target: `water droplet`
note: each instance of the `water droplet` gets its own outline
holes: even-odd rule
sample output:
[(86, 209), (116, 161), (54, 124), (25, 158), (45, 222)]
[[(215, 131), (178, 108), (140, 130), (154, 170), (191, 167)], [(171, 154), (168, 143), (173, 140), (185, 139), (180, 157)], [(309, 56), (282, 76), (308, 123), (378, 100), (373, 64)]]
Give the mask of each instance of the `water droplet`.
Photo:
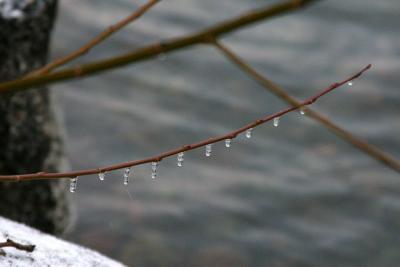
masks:
[(165, 53), (161, 53), (158, 55), (158, 59), (161, 61), (165, 61), (166, 59), (166, 54)]
[(275, 117), (273, 121), (273, 125), (276, 127), (280, 126), (279, 125), (280, 119), (280, 117)]
[(103, 172), (101, 172), (98, 174), (99, 180), (104, 181), (105, 177), (105, 173)]
[(210, 157), (211, 156), (212, 148), (212, 144), (207, 144), (205, 148), (205, 155), (206, 157)]
[(299, 112), (301, 115), (305, 115), (306, 114), (306, 110), (304, 106), (300, 108)]
[(152, 162), (151, 165), (151, 178), (154, 179), (157, 177), (157, 170), (158, 162)]
[(184, 152), (180, 152), (179, 154), (178, 152), (177, 161), (178, 161), (177, 164), (180, 168), (181, 167), (183, 166), (184, 156)]
[(76, 192), (78, 177), (73, 177), (75, 178), (71, 178), (70, 183), (70, 187), (69, 189), (71, 193), (75, 193)]
[(233, 141), (229, 138), (227, 139), (225, 139), (225, 145), (228, 149), (231, 145), (231, 141)]
[(246, 135), (245, 133), (246, 138), (250, 139), (252, 136), (252, 132), (253, 128), (249, 128), (248, 130), (247, 128)]
[(130, 167), (127, 167), (124, 172), (123, 179), (124, 177), (124, 182), (123, 180), (124, 185), (128, 185), (129, 181), (130, 169)]
[(350, 80), (347, 84), (348, 86), (352, 86), (353, 84), (352, 80), (351, 82)]

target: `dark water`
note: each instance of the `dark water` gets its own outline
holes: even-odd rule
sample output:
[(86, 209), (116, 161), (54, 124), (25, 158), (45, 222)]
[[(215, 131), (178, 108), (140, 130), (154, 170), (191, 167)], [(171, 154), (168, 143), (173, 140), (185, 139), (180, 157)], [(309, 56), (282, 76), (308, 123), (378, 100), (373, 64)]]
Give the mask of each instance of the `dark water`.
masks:
[[(80, 179), (77, 193), (73, 196), (78, 212), (76, 227), (68, 238), (100, 251), (131, 266), (397, 266), (400, 259), (400, 176), (376, 162), (309, 119), (294, 113), (283, 117), (278, 129), (269, 124), (256, 129), (251, 140), (240, 137), (234, 140), (231, 148), (227, 149), (221, 144), (215, 145), (212, 158), (204, 158), (202, 149), (185, 154), (184, 168), (176, 168), (176, 158), (164, 160), (159, 167), (159, 178), (151, 181), (149, 165), (134, 168), (134, 177), (128, 188), (122, 186), (122, 173), (108, 174), (105, 182), (101, 183), (94, 176)], [(264, 90), (227, 61), (213, 47), (197, 46), (167, 55), (166, 60), (156, 59), (82, 80), (54, 86), (65, 111), (70, 160), (74, 169), (96, 167), (150, 156), (172, 148), (230, 131), (248, 122), (286, 107), (284, 103)], [(303, 99), (369, 63), (374, 64), (374, 68), (350, 87), (345, 87), (316, 103), (313, 107), (346, 129), (400, 159), (400, 34), (400, 2), (396, 0), (339, 0), (321, 2), (305, 10), (244, 29), (224, 38), (225, 43), (250, 62), (260, 71), (284, 87), (293, 95)], [(97, 48), (82, 60), (102, 58), (125, 52), (158, 39), (181, 35), (272, 1), (252, 1), (173, 0), (162, 2), (142, 19)], [(53, 56), (61, 55), (80, 45), (108, 25), (129, 13), (140, 1), (127, 0), (109, 1), (104, 0), (78, 1), (62, 1), (53, 46)]]

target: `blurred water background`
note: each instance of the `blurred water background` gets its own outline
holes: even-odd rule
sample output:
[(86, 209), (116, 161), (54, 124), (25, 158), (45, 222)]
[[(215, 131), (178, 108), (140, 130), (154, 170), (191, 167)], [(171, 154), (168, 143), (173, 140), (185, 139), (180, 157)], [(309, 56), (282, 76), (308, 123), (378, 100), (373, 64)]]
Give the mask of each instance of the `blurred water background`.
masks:
[[(400, 260), (400, 176), (393, 171), (383, 166), (349, 145), (313, 121), (295, 112), (283, 117), (278, 129), (269, 124), (255, 129), (251, 140), (239, 136), (228, 150), (222, 143), (214, 146), (212, 158), (205, 158), (203, 149), (187, 153), (183, 169), (176, 167), (176, 157), (162, 161), (159, 167), (159, 179), (150, 180), (150, 165), (133, 168), (134, 177), (128, 187), (122, 186), (122, 172), (109, 173), (103, 183), (95, 176), (80, 178), (77, 193), (72, 196), (77, 209), (76, 226), (67, 238), (100, 251), (131, 266), (396, 266)], [(73, 169), (91, 168), (151, 156), (178, 146), (228, 132), (248, 122), (286, 107), (285, 103), (264, 90), (211, 47), (200, 45), (158, 58), (81, 80), (52, 86), (64, 110), (69, 157)], [(400, 34), (400, 2), (396, 0), (340, 0), (320, 2), (304, 10), (251, 26), (223, 38), (225, 43), (268, 77), (284, 87), (292, 95), (304, 99), (372, 62), (374, 68), (350, 87), (345, 87), (320, 100), (314, 107), (339, 125), (398, 158), (400, 154)], [(80, 61), (87, 61), (117, 55), (158, 40), (183, 35), (241, 13), (277, 1), (205, 0), (168, 0), (160, 3), (142, 18), (95, 49)], [(130, 12), (145, 1), (129, 0), (60, 1), (59, 15), (52, 46), (53, 57), (66, 54)]]

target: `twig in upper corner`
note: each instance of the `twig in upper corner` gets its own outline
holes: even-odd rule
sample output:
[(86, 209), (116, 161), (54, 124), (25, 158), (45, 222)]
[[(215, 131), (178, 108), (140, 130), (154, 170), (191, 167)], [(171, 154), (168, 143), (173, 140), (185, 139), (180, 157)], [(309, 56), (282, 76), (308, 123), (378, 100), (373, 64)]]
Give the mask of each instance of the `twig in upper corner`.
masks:
[(135, 20), (141, 17), (145, 13), (154, 5), (160, 0), (149, 0), (149, 1), (131, 14), (127, 17), (115, 24), (110, 26), (102, 32), (97, 36), (89, 41), (80, 48), (65, 56), (55, 60), (38, 69), (27, 75), (29, 76), (40, 75), (45, 74), (50, 72), (54, 69), (66, 64), (82, 55), (87, 53), (95, 46), (99, 44), (116, 32), (117, 32)]
[[(216, 38), (253, 23), (272, 18), (285, 13), (293, 11), (298, 8), (307, 6), (318, 0), (296, 0), (296, 3), (291, 0), (286, 1), (270, 6), (260, 8), (229, 19), (199, 31), (179, 37), (156, 42), (136, 49), (125, 54), (106, 59), (100, 60), (53, 72), (37, 75), (29, 74), (25, 77), (0, 83), (0, 94), (24, 90), (36, 86), (35, 88), (43, 88), (37, 85), (54, 83), (84, 77), (108, 70), (113, 69), (154, 57), (162, 53), (167, 53), (197, 44), (205, 43), (210, 38)], [(40, 70), (35, 70), (36, 73)]]

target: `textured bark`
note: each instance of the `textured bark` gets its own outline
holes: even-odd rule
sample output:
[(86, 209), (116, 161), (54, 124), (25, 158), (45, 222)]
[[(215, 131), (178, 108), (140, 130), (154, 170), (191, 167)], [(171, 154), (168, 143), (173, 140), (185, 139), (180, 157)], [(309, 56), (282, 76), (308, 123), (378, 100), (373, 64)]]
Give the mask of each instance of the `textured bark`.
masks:
[[(43, 171), (59, 171), (65, 169), (65, 161), (60, 130), (57, 124), (57, 118), (51, 94), (46, 88), (7, 95), (0, 95), (0, 173), (5, 174), (19, 174)], [(47, 59), (49, 39), (56, 13), (57, 0), (0, 0), (0, 81), (4, 81), (17, 78), (33, 69), (43, 65)], [(26, 223), (47, 232), (54, 233), (62, 233), (68, 225), (69, 208), (65, 181), (55, 181), (41, 181), (14, 183), (0, 183), (0, 214), (15, 220)]]

